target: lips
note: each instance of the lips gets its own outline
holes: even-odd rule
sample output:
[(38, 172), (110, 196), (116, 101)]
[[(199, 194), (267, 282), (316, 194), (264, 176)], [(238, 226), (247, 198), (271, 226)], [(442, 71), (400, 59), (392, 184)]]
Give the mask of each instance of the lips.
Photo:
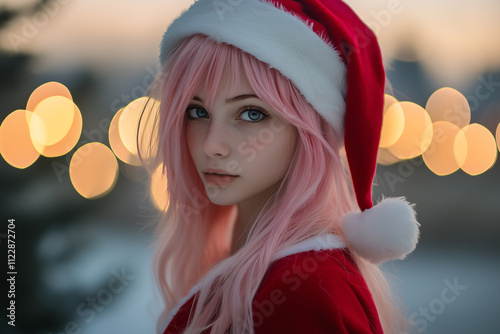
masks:
[(223, 170), (217, 169), (211, 169), (211, 168), (203, 171), (206, 182), (210, 184), (220, 186), (224, 186), (229, 184), (236, 180), (236, 179), (240, 176), (231, 174)]
[(225, 171), (226, 170), (212, 168), (208, 168), (202, 171), (204, 172), (202, 173), (209, 174), (225, 175), (230, 176), (237, 176), (239, 175), (232, 174)]

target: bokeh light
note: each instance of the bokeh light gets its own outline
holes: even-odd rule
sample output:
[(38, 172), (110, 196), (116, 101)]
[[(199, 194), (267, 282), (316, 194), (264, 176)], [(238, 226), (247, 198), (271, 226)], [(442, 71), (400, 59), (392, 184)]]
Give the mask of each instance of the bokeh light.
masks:
[(112, 151), (106, 146), (100, 143), (94, 142), (80, 147), (74, 154), (71, 159), (69, 169), (69, 173), (72, 184), (79, 194), (86, 198), (92, 199), (104, 196), (110, 192), (116, 183), (118, 175), (118, 162)]
[(394, 144), (402, 134), (404, 127), (404, 113), (402, 107), (396, 99), (390, 95), (386, 94), (385, 99), (383, 117), (383, 123), (381, 133), (380, 142), (379, 147), (386, 148)]
[(3, 121), (0, 127), (0, 152), (6, 162), (12, 166), (18, 168), (23, 169), (34, 163), (38, 158), (40, 154), (35, 148), (31, 140), (26, 114), (31, 112), (24, 110), (16, 110), (8, 115)]
[(436, 174), (441, 176), (451, 174), (460, 168), (463, 164), (467, 155), (467, 141), (465, 135), (458, 126), (449, 122), (441, 121), (433, 123), (433, 135), (431, 144), (427, 150), (422, 155), (424, 161), (428, 168)]
[(452, 123), (461, 128), (462, 128), (470, 123), (471, 115), (471, 110), (468, 102), (465, 96), (455, 89), (448, 87), (444, 87), (434, 92), (429, 98), (426, 105), (426, 109), (432, 121), (432, 122), (445, 121)]
[(427, 112), (420, 106), (414, 103), (405, 101), (407, 102), (400, 102), (400, 105), (404, 113), (404, 128), (402, 133), (398, 140), (387, 149), (399, 159), (410, 159), (418, 156), (424, 152), (429, 146), (432, 140), (432, 135), (433, 133), (431, 120)]
[(496, 140), (498, 149), (500, 152), (500, 123), (499, 123), (496, 130)]
[(162, 165), (159, 165), (151, 175), (150, 192), (151, 197), (154, 204), (157, 209), (161, 211), (165, 211), (168, 209), (169, 201), (167, 190), (167, 179), (165, 174), (164, 176)]
[(377, 163), (383, 165), (390, 165), (398, 162), (402, 160), (398, 158), (391, 153), (388, 149), (384, 148), (379, 148), (377, 158)]
[(467, 152), (467, 156), (464, 163), (461, 167), (465, 172), (471, 175), (478, 175), (486, 171), (494, 165), (498, 153), (495, 139), (489, 130), (480, 124), (474, 123), (462, 129), (466, 137), (468, 149)]
[(74, 104), (74, 111), (73, 120), (70, 128), (66, 135), (58, 142), (53, 145), (44, 146), (40, 143), (33, 140), (35, 147), (41, 154), (47, 157), (57, 157), (65, 154), (72, 150), (78, 142), (82, 133), (83, 121), (81, 113), (78, 107)]
[(119, 119), (119, 126), (118, 126), (120, 138), (127, 150), (134, 155), (138, 155), (137, 143), (138, 129), (139, 124), (141, 115), (149, 98), (145, 97), (141, 97), (129, 103), (124, 109)]
[(39, 103), (48, 98), (54, 96), (62, 96), (72, 100), (72, 96), (68, 88), (64, 85), (58, 82), (47, 82), (34, 90), (28, 100), (26, 110), (33, 112), (35, 110)]
[(143, 163), (147, 169), (152, 169), (151, 165), (154, 161), (158, 147), (158, 132), (157, 123), (159, 114), (160, 102), (154, 98), (150, 98), (147, 103), (147, 105), (143, 115), (140, 121), (140, 125), (138, 133), (139, 139), (139, 147), (141, 151), (141, 156), (143, 160)]
[(149, 163), (155, 154), (156, 146), (155, 138), (157, 138), (157, 129), (155, 123), (159, 108), (159, 102), (153, 98), (141, 97), (129, 103), (124, 109), (118, 119), (118, 132), (123, 145), (132, 155), (138, 157), (138, 144), (143, 161), (144, 167), (149, 168)]
[[(388, 93), (384, 97), (383, 121), (377, 163), (383, 165), (389, 165), (421, 155), (427, 167), (437, 175), (448, 175), (461, 168), (470, 175), (477, 175), (486, 171), (495, 163), (500, 147), (500, 123), (496, 128), (496, 140), (488, 129), (478, 124), (469, 125), (471, 116), (470, 108), (466, 98), (459, 91), (445, 86), (433, 93), (429, 98), (425, 109), (412, 102), (400, 102)], [(70, 160), (70, 178), (75, 188), (83, 197), (91, 199), (104, 196), (112, 190), (118, 178), (118, 159), (130, 165), (141, 166), (153, 171), (150, 186), (150, 195), (155, 206), (160, 210), (166, 210), (168, 205), (166, 177), (159, 168), (155, 168), (153, 156), (157, 147), (157, 130), (156, 125), (160, 103), (153, 98), (141, 97), (131, 102), (116, 113), (111, 122), (108, 135), (111, 149), (100, 143), (90, 143), (78, 149)], [(0, 127), (0, 152), (7, 163), (17, 168), (26, 168), (35, 162), (39, 156), (54, 157), (66, 154), (74, 148), (81, 136), (83, 125), (82, 114), (73, 101), (72, 95), (66, 86), (57, 82), (48, 82), (36, 88), (30, 96), (25, 110), (17, 110), (5, 118)], [(143, 160), (139, 160), (138, 149), (141, 153)]]
[(154, 125), (159, 105), (158, 101), (145, 97), (141, 97), (129, 103), (123, 110), (118, 122), (118, 128), (120, 137), (123, 144), (128, 151), (138, 157), (138, 142), (141, 155), (145, 161), (153, 156), (155, 148), (155, 144), (150, 141), (155, 138), (157, 133)]
[(109, 141), (111, 148), (117, 157), (122, 161), (128, 164), (136, 166), (140, 166), (141, 162), (137, 155), (132, 154), (125, 146), (122, 141), (120, 136), (118, 127), (120, 118), (124, 109), (125, 108), (121, 108), (115, 115), (112, 120), (109, 129)]
[(38, 104), (34, 111), (29, 124), (32, 140), (44, 145), (47, 146), (53, 145), (61, 141), (68, 133), (72, 126), (75, 113), (75, 105), (72, 100), (61, 96), (53, 96), (44, 100)]

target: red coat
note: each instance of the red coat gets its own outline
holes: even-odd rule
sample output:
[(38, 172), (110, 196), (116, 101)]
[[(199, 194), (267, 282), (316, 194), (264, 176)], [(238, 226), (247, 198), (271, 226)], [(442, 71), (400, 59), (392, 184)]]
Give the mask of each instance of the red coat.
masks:
[[(316, 246), (309, 250), (299, 247), (273, 262), (265, 276), (257, 292), (253, 302), (253, 322), (255, 334), (275, 334), (279, 333), (296, 334), (359, 333), (383, 333), (376, 309), (371, 295), (362, 276), (359, 272), (346, 248), (339, 248), (318, 250)], [(195, 292), (178, 310), (169, 323), (164, 334), (181, 333), (186, 328), (189, 314), (194, 302)]]

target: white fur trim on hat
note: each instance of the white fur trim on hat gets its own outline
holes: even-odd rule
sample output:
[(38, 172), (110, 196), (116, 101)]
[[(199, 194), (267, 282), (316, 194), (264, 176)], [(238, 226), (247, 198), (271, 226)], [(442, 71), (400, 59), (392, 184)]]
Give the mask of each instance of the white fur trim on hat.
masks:
[(419, 235), (419, 224), (416, 220), (416, 215), (412, 205), (411, 205), (403, 198), (386, 198), (373, 207), (362, 212), (352, 212), (346, 215), (343, 220), (343, 229), (349, 247), (362, 257), (376, 264), (395, 259), (402, 259), (415, 249)]
[(292, 14), (276, 7), (267, 1), (253, 0), (245, 0), (222, 6), (213, 0), (198, 0), (171, 24), (163, 37), (160, 53), (160, 60), (162, 64), (179, 43), (185, 38), (194, 34), (204, 34), (219, 42), (224, 42), (235, 46), (268, 64), (293, 82), (311, 105), (326, 119), (336, 132), (339, 138), (343, 138), (343, 126), (345, 110), (346, 78), (346, 68), (337, 51), (313, 31), (310, 26)]

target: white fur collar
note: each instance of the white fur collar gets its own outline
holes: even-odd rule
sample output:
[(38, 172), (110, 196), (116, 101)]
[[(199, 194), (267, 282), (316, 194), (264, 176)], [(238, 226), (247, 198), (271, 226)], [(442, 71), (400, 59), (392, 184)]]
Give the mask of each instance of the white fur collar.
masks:
[[(305, 240), (279, 252), (273, 257), (273, 261), (283, 258), (287, 256), (313, 250), (318, 251), (320, 250), (345, 248), (346, 246), (344, 242), (340, 236), (332, 234), (323, 234)], [(168, 326), (181, 307), (195, 294), (199, 291), (204, 281), (202, 281), (194, 286), (193, 286), (188, 295), (181, 299), (179, 303), (170, 313), (164, 328), (168, 327)]]
[(292, 246), (284, 250), (277, 253), (273, 258), (273, 260), (277, 260), (286, 256), (299, 253), (308, 251), (313, 250), (320, 251), (318, 250), (333, 249), (342, 248), (346, 247), (346, 246), (341, 237), (337, 235), (331, 234), (323, 234), (307, 239)]

